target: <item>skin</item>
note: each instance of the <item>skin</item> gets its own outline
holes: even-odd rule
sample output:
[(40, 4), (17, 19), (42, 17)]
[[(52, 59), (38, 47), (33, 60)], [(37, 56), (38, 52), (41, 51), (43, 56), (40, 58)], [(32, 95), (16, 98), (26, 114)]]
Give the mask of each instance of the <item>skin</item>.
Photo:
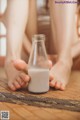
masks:
[[(10, 89), (14, 91), (23, 87), (27, 84), (29, 83), (30, 79), (29, 75), (24, 72), (25, 70), (27, 73), (27, 63), (23, 61), (25, 60), (26, 61), (30, 53), (31, 47), (31, 41), (32, 35), (36, 34), (37, 32), (37, 25), (36, 4), (36, 0), (32, 1), (34, 0), (18, 0), (14, 1), (8, 0), (8, 6), (5, 13), (3, 17), (3, 21), (7, 29), (7, 53), (5, 65), (5, 68), (8, 79), (8, 85)], [(72, 5), (68, 6), (64, 5), (62, 7), (59, 5), (56, 6), (53, 2), (53, 0), (50, 0), (50, 9), (51, 23), (52, 33), (56, 35), (53, 36), (55, 37), (54, 41), (55, 45), (55, 48), (57, 52), (57, 61), (55, 65), (53, 67), (51, 61), (49, 61), (50, 71), (50, 85), (51, 87), (55, 87), (57, 89), (64, 90), (68, 82), (71, 70), (72, 65), (73, 63), (72, 62), (73, 58), (74, 58), (80, 54), (80, 42), (75, 42), (77, 43), (73, 45), (73, 40), (72, 36), (74, 21), (75, 11), (76, 5)], [(25, 28), (26, 30), (27, 35), (25, 37)], [(36, 16), (34, 18), (34, 20), (32, 16)], [(64, 33), (66, 34), (61, 34)], [(17, 12), (16, 10), (17, 8)]]
[[(27, 71), (28, 69), (28, 64), (22, 60), (16, 60), (12, 61), (14, 66), (15, 66), (16, 69), (20, 71), (24, 71), (29, 72)], [(80, 53), (80, 49), (79, 45), (80, 47), (80, 42), (79, 42), (75, 43), (75, 44), (72, 48), (72, 50), (71, 55), (73, 59), (77, 57)], [(56, 55), (50, 56), (49, 54), (48, 58), (50, 59), (49, 62), (49, 67), (50, 71), (53, 67), (54, 66), (56, 65), (53, 65), (54, 60), (56, 62), (58, 58), (58, 55)], [(55, 78), (52, 77), (54, 76), (50, 74), (49, 80), (50, 78), (50, 83), (51, 85), (51, 81)], [(26, 79), (25, 86), (27, 83), (27, 86), (30, 80), (30, 77)], [(65, 89), (61, 89), (59, 90), (63, 90)], [(77, 48), (78, 48), (78, 49), (77, 50)], [(16, 88), (15, 89), (16, 91)]]
[[(72, 38), (73, 33), (73, 29), (75, 17), (76, 4), (61, 4), (63, 5), (57, 4), (57, 6), (53, 0), (49, 0), (50, 8), (51, 23), (52, 27), (52, 32), (54, 36), (54, 28), (55, 30), (55, 37), (54, 41), (56, 50), (58, 55), (58, 59), (56, 63), (52, 68), (50, 72), (50, 73), (53, 77), (52, 81), (50, 82), (50, 86), (53, 87), (55, 87), (57, 89), (64, 90), (69, 80), (70, 75), (73, 62), (73, 60), (71, 54), (72, 41), (73, 37)], [(64, 0), (60, 0), (62, 1)]]
[[(31, 46), (31, 39), (33, 35), (37, 33), (37, 23), (35, 22), (37, 18), (36, 13), (36, 0), (34, 0), (34, 3), (33, 0), (18, 0), (14, 1), (8, 0), (8, 6), (5, 13), (4, 14), (3, 18), (2, 20), (5, 25), (7, 29), (7, 53), (6, 57), (5, 68), (6, 74), (8, 78), (8, 85), (11, 90), (15, 90), (25, 86), (25, 84), (29, 78), (29, 76), (25, 73), (21, 71), (18, 71), (14, 66), (12, 62), (12, 60), (19, 59), (27, 60), (28, 56), (30, 52)], [(34, 18), (32, 21), (32, 17), (34, 14)], [(27, 34), (26, 36), (25, 34), (25, 29)], [(35, 24), (35, 28), (34, 26)], [(26, 28), (27, 26), (27, 30)], [(26, 51), (25, 49), (26, 47)], [(27, 56), (26, 54), (27, 52)]]

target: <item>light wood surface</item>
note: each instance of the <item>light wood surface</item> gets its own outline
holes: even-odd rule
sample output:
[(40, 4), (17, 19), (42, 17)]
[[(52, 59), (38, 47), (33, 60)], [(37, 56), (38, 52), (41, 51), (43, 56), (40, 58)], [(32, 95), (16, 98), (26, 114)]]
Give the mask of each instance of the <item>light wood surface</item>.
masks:
[[(48, 108), (43, 107), (33, 106), (33, 104), (31, 105), (29, 105), (22, 103), (21, 104), (17, 103), (19, 104), (15, 103), (17, 104), (9, 103), (8, 101), (6, 102), (0, 102), (0, 111), (3, 110), (11, 111), (10, 112), (10, 120), (80, 120), (80, 114), (79, 110), (77, 113), (76, 111), (64, 110), (64, 107), (61, 111), (61, 109), (54, 108), (50, 108), (46, 107)], [(73, 71), (71, 76), (69, 85), (68, 85), (66, 90), (64, 91), (56, 91), (52, 89), (47, 93), (39, 95), (40, 98), (40, 96), (45, 98), (46, 97), (50, 98), (48, 97), (55, 98), (65, 100), (65, 99), (69, 101), (70, 100), (78, 100), (79, 102), (80, 103), (80, 72), (78, 71)], [(6, 92), (4, 93), (10, 92), (12, 94), (14, 93), (11, 91), (10, 90), (7, 85), (7, 80), (5, 75), (4, 70), (2, 67), (0, 70), (0, 92)], [(27, 90), (23, 89), (15, 92), (13, 92), (17, 95), (22, 94), (26, 95), (29, 94)], [(37, 95), (32, 95), (35, 96), (39, 96)], [(80, 104), (79, 105), (80, 108)]]

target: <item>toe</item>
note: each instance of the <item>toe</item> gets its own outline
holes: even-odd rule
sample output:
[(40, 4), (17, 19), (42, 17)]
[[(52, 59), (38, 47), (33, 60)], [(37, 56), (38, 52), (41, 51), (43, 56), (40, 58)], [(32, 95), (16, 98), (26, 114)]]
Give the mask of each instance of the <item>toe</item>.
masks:
[(52, 81), (54, 79), (52, 74), (49, 75), (49, 80)]
[(20, 84), (15, 80), (13, 84), (14, 84), (15, 88), (17, 89), (21, 88)]
[(21, 73), (20, 76), (22, 80), (26, 83), (29, 82), (30, 78), (27, 74), (23, 73)]
[(52, 87), (55, 87), (56, 81), (54, 80), (53, 79), (50, 83), (51, 88)]
[(55, 84), (55, 88), (58, 89), (60, 89), (61, 85), (61, 83), (60, 82), (56, 82)]
[(65, 84), (61, 84), (60, 90), (64, 91), (65, 89)]
[(23, 81), (24, 80), (19, 77), (17, 77), (16, 81), (18, 82), (20, 86), (22, 86), (26, 83)]
[(14, 85), (12, 84), (14, 83), (8, 83), (9, 88), (13, 91), (17, 90), (16, 89)]
[(50, 72), (50, 76), (49, 77), (50, 81), (49, 85), (52, 87), (54, 87), (56, 82), (56, 80), (55, 80), (53, 75), (51, 71)]

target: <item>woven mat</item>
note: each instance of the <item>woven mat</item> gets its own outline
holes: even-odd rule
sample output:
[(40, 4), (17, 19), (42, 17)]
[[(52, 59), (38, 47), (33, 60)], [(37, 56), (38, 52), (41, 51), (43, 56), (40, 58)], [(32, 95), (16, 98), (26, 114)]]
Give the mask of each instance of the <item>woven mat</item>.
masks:
[(15, 94), (4, 92), (0, 92), (0, 102), (7, 102), (17, 104), (25, 104), (33, 106), (44, 107), (53, 108), (67, 110), (71, 111), (80, 112), (80, 101), (76, 100), (68, 100), (60, 99), (49, 97), (44, 97), (36, 95), (35, 96), (31, 95), (26, 95), (16, 94), (15, 92)]

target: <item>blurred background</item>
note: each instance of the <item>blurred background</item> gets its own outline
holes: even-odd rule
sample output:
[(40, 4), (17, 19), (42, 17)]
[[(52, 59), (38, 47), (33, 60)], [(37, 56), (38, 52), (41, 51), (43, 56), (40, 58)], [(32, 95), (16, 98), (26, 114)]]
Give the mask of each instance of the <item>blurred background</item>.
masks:
[[(6, 54), (6, 29), (3, 23), (0, 21), (0, 52), (0, 56), (5, 56)], [(7, 6), (7, 0), (0, 0), (0, 20), (1, 20), (3, 14)]]
[[(46, 35), (46, 48), (48, 52), (48, 53), (52, 53), (53, 49), (53, 44), (50, 42), (52, 42), (51, 39), (52, 39), (50, 25), (50, 20), (49, 9), (48, 0), (37, 0), (37, 4), (38, 20), (38, 29), (39, 33), (42, 33)], [(6, 54), (6, 29), (2, 21), (2, 18), (4, 14), (5, 10), (7, 6), (7, 0), (0, 0), (0, 66), (3, 66)], [(80, 36), (80, 6), (78, 5), (76, 10), (75, 17), (76, 22), (75, 23), (77, 34), (79, 38)]]

